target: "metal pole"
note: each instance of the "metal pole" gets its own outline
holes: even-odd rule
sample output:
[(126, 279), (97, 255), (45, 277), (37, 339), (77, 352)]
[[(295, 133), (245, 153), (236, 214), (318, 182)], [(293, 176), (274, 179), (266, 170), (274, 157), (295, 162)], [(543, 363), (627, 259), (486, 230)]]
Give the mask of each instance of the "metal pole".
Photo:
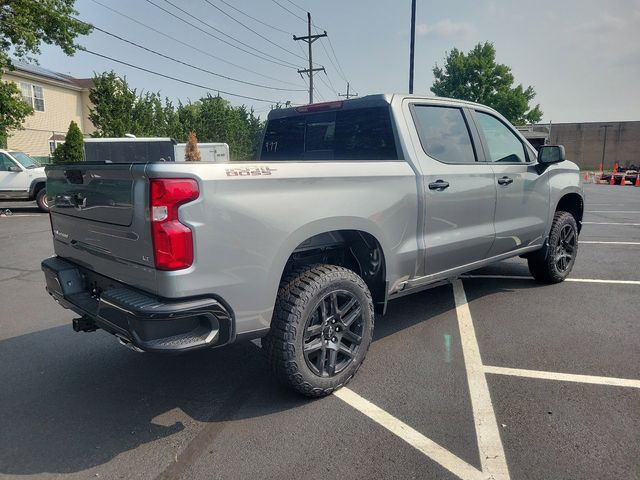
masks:
[(601, 161), (602, 168), (604, 168), (605, 162), (605, 156), (607, 137), (607, 132), (610, 125), (605, 125), (601, 128), (604, 128), (604, 137), (602, 155), (602, 163)]
[(414, 88), (414, 60), (415, 38), (415, 30), (416, 4), (416, 0), (412, 0), (411, 15), (411, 30), (410, 53), (410, 57), (409, 80), (409, 94), (413, 94)]
[(309, 80), (310, 78), (309, 87), (309, 103), (313, 105), (313, 70), (312, 51), (311, 28), (311, 16), (310, 12), (307, 12), (308, 24), (308, 35), (309, 39), (308, 43), (309, 69)]

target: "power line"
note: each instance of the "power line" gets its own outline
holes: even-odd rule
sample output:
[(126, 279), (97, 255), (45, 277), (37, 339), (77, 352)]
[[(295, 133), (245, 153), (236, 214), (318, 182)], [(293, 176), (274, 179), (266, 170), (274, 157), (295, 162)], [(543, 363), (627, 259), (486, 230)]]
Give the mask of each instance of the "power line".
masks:
[(325, 71), (326, 78), (329, 83), (331, 89), (337, 96), (338, 92), (335, 88), (331, 80), (331, 79)]
[[(322, 39), (320, 43), (324, 51), (326, 56), (338, 75), (345, 81), (347, 81), (345, 77), (340, 73), (340, 71), (332, 59), (327, 50), (325, 46), (324, 39)], [(318, 30), (316, 27), (316, 32), (317, 34)]]
[(97, 0), (90, 0), (93, 2), (109, 10), (114, 13), (156, 33), (176, 42), (182, 45), (190, 48), (204, 55), (247, 72), (249, 72), (267, 79), (295, 86), (299, 86), (297, 84), (266, 75), (226, 60), (220, 57), (214, 55), (191, 44), (187, 43), (164, 32), (148, 25), (102, 3)]
[(82, 46), (78, 46), (78, 49), (87, 53), (139, 70), (158, 76), (189, 85), (226, 95), (267, 103), (278, 103), (278, 101), (242, 95), (229, 92), (199, 84), (171, 76), (125, 62), (90, 50)]
[(220, 41), (232, 47), (268, 62), (277, 64), (289, 68), (296, 69), (297, 67), (293, 64), (289, 62), (284, 63), (276, 58), (244, 43), (225, 33), (192, 15), (181, 8), (175, 5), (168, 0), (163, 0), (188, 16), (204, 24), (213, 30), (218, 32), (249, 48), (263, 54), (259, 55), (236, 45), (215, 35), (180, 17), (150, 0), (144, 0), (147, 2), (175, 18), (185, 23), (207, 35)]
[(276, 0), (272, 0), (274, 3), (283, 9), (288, 12), (295, 17), (303, 21), (306, 21), (306, 19), (293, 12), (285, 6), (280, 3)]
[(294, 52), (291, 51), (274, 42), (267, 37), (257, 32), (240, 21), (214, 4), (209, 0), (203, 0), (208, 4), (232, 20), (261, 38), (267, 42), (288, 53), (302, 60), (306, 60), (306, 58), (302, 57)]
[[(319, 80), (325, 85), (325, 87), (337, 97), (338, 96), (338, 92), (335, 89), (331, 84), (331, 82), (327, 83), (327, 82), (322, 76), (318, 76)], [(326, 75), (326, 71), (324, 72), (327, 79), (328, 81), (329, 79), (328, 75)]]
[(105, 30), (92, 24), (89, 24), (78, 19), (77, 20), (88, 25), (97, 30), (114, 38), (159, 56), (203, 72), (222, 78), (232, 81), (252, 86), (274, 90), (283, 91), (306, 91), (303, 89), (290, 89), (277, 87), (254, 83), (238, 79), (221, 74), (199, 67), (193, 65), (183, 61), (159, 52), (129, 40)]
[(276, 31), (286, 34), (290, 35), (291, 33), (287, 31), (274, 26), (260, 20), (239, 9), (231, 4), (224, 0), (219, 0), (224, 4), (241, 14), (259, 23)]
[(327, 39), (329, 43), (331, 51), (332, 51), (339, 69), (342, 73), (341, 78), (342, 76), (343, 80), (347, 81), (346, 74), (345, 76), (344, 71), (341, 66), (337, 56), (336, 54), (330, 37), (327, 38)]
[(307, 10), (294, 2), (291, 0), (285, 0), (289, 3), (293, 5), (293, 6), (306, 13)]

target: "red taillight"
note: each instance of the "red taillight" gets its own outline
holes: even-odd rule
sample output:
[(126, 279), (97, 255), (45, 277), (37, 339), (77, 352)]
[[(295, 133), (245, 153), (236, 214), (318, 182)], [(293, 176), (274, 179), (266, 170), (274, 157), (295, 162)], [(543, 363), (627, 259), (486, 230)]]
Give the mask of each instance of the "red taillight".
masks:
[(171, 179), (150, 179), (150, 215), (155, 263), (156, 268), (162, 270), (175, 270), (187, 268), (193, 264), (193, 241), (191, 229), (178, 220), (178, 207), (199, 197), (198, 183), (192, 179)]

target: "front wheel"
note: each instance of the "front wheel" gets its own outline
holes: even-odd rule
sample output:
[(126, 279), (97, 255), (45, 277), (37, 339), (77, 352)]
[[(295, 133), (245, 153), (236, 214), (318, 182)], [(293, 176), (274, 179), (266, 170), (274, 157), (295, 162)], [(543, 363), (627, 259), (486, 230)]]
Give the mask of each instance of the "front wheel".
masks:
[(317, 265), (293, 271), (284, 277), (280, 285), (270, 332), (262, 341), (273, 371), (281, 381), (301, 394), (312, 397), (326, 396), (344, 385), (354, 376), (364, 359), (372, 339), (374, 320), (373, 302), (367, 285), (357, 274), (345, 268), (332, 265)]
[(49, 204), (45, 188), (41, 188), (38, 192), (36, 196), (36, 203), (40, 211), (45, 212), (45, 213), (49, 212)]
[(542, 283), (558, 283), (563, 281), (569, 274), (574, 266), (578, 249), (578, 232), (576, 220), (569, 212), (559, 211), (555, 213), (548, 241), (549, 245), (544, 254), (537, 252), (528, 258), (528, 265), (530, 272), (535, 279)]

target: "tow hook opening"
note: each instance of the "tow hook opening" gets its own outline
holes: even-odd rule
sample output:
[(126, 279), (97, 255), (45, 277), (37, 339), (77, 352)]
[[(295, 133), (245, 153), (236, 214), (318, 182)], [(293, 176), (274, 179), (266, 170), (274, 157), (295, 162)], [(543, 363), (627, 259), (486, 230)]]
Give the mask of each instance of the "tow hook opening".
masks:
[(92, 332), (96, 331), (98, 327), (95, 323), (91, 318), (87, 316), (72, 319), (73, 325), (73, 330), (76, 332)]

